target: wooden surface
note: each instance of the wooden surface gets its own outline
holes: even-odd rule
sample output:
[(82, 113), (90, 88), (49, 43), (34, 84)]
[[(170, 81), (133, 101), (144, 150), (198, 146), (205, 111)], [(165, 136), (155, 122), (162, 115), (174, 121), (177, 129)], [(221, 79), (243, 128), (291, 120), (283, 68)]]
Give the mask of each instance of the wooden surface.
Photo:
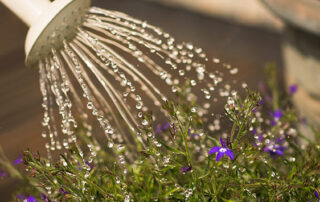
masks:
[(172, 0), (149, 0), (154, 1), (168, 5), (173, 6), (177, 6), (185, 8), (194, 11), (202, 13), (206, 15), (222, 18), (231, 21), (257, 27), (269, 28), (275, 30), (280, 30), (283, 28), (283, 24), (280, 19), (274, 16), (265, 6), (261, 4), (260, 0), (239, 0), (241, 1), (233, 0)]
[(261, 0), (275, 15), (280, 17), (286, 24), (290, 24), (294, 26), (315, 34), (320, 35), (320, 0)]
[[(280, 43), (281, 35), (256, 28), (235, 24), (231, 24), (220, 20), (179, 9), (170, 8), (149, 2), (134, 0), (98, 0), (93, 3), (102, 8), (117, 10), (125, 12), (135, 17), (146, 20), (152, 24), (157, 25), (167, 31), (180, 40), (191, 41), (207, 50), (208, 55), (218, 57), (227, 62), (240, 68), (239, 79), (246, 80), (250, 86), (255, 87), (263, 77), (262, 69), (265, 63), (272, 61), (276, 62), (279, 67), (282, 67), (281, 58)], [(30, 148), (34, 151), (37, 150), (43, 151), (43, 141), (40, 135), (41, 131), (40, 123), (42, 112), (40, 104), (41, 100), (38, 82), (38, 73), (36, 69), (32, 69), (24, 67), (24, 40), (27, 28), (4, 7), (0, 4), (0, 144), (4, 149), (10, 159), (13, 160), (25, 149)], [(0, 202), (8, 200), (12, 192), (12, 188), (19, 185), (9, 179), (0, 181)]]

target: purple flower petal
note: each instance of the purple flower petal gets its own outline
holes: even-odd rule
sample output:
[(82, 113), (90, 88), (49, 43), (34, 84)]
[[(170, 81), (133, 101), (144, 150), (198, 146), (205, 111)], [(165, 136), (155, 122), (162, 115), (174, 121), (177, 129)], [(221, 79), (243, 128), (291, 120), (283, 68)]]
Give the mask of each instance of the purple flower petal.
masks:
[(182, 166), (181, 171), (184, 172), (184, 173), (192, 170), (192, 166), (190, 166), (187, 168), (184, 166)]
[(281, 110), (279, 109), (275, 111), (273, 115), (275, 117), (273, 118), (280, 119), (283, 115), (283, 114)]
[(282, 154), (283, 156), (283, 151), (279, 150), (275, 150), (277, 151), (273, 152), (281, 156)]
[(22, 200), (25, 198), (21, 195), (17, 195), (16, 197)]
[(226, 147), (226, 143), (223, 139), (223, 138), (220, 137), (221, 148), (222, 147)]
[(17, 165), (23, 162), (22, 155), (19, 155), (17, 159), (12, 163), (15, 165)]
[(289, 91), (291, 95), (295, 94), (297, 92), (298, 88), (299, 87), (295, 84), (289, 86)]
[(256, 113), (258, 110), (257, 106), (256, 108), (255, 106), (252, 110), (252, 113)]
[(162, 132), (161, 127), (161, 125), (157, 125), (155, 129), (154, 130), (154, 134), (156, 134), (156, 135)]
[(90, 170), (92, 170), (94, 166), (94, 165), (88, 162), (89, 161), (84, 161), (86, 162), (84, 163), (90, 167)]
[(163, 130), (161, 131), (164, 131), (170, 128), (170, 123), (165, 123), (167, 124), (162, 125), (161, 129)]
[(226, 155), (228, 155), (232, 161), (233, 159), (234, 161), (234, 154), (232, 150), (228, 149), (227, 148)]
[(218, 152), (221, 147), (212, 147), (209, 151), (209, 155), (213, 154), (214, 153)]
[(78, 168), (81, 172), (82, 170), (82, 166), (79, 161), (78, 163), (77, 161), (78, 166), (79, 166)]
[(161, 124), (157, 125), (155, 129), (154, 128), (154, 132), (156, 135), (166, 131), (170, 128), (170, 123), (164, 123), (166, 124)]
[(220, 143), (223, 148), (223, 145), (224, 143), (222, 138), (220, 136)]
[(222, 158), (220, 157), (223, 157), (225, 153), (219, 152), (218, 153), (216, 157), (216, 161), (218, 161)]
[(258, 103), (259, 106), (264, 104), (265, 102), (262, 98)]
[(36, 202), (36, 199), (32, 196), (30, 196), (26, 198), (28, 202)]
[[(283, 155), (285, 147), (279, 145), (273, 142), (274, 143), (269, 144), (269, 146), (265, 147), (264, 150), (265, 152), (269, 152), (269, 153), (271, 156), (280, 155), (280, 156)], [(273, 146), (271, 145), (274, 144)]]
[(63, 188), (59, 188), (59, 193), (64, 194), (64, 189)]
[(255, 128), (253, 131), (252, 129), (252, 134), (255, 135), (257, 134), (257, 130)]
[(69, 192), (64, 190), (63, 188), (59, 188), (59, 193), (64, 195), (69, 194)]
[(199, 136), (199, 134), (195, 133), (194, 133), (190, 135), (192, 136), (190, 137), (195, 138)]
[(47, 196), (45, 194), (41, 193), (41, 200), (42, 198), (45, 202), (49, 202), (49, 200)]
[(316, 190), (315, 192), (315, 195), (318, 200), (319, 200), (319, 194)]

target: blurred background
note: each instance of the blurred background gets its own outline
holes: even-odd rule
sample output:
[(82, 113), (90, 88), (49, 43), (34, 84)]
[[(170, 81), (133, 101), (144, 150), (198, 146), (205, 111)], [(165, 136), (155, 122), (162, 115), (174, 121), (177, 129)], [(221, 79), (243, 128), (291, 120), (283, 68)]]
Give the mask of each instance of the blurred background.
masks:
[[(281, 46), (284, 36), (284, 23), (276, 17), (258, 0), (177, 0), (93, 0), (93, 5), (108, 9), (122, 11), (134, 17), (145, 20), (149, 23), (160, 27), (170, 33), (179, 41), (191, 41), (206, 51), (208, 56), (219, 58), (223, 61), (239, 68), (238, 79), (247, 82), (251, 88), (257, 88), (259, 82), (264, 79), (263, 67), (270, 62), (274, 62), (281, 73), (283, 65)], [(25, 150), (29, 148), (33, 151), (44, 152), (43, 138), (41, 138), (41, 127), (40, 123), (42, 115), (41, 98), (38, 81), (38, 70), (24, 67), (24, 42), (27, 31), (27, 27), (5, 7), (0, 4), (0, 106), (0, 145), (4, 150), (9, 159), (13, 160)], [(9, 201), (12, 192), (19, 184), (8, 179), (0, 179), (0, 201)]]

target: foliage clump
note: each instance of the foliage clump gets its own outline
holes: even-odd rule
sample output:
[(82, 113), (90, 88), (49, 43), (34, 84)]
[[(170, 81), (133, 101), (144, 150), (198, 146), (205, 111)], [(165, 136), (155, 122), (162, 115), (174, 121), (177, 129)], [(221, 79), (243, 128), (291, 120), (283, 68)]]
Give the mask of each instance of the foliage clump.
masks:
[[(116, 152), (112, 151), (110, 147), (100, 144), (91, 136), (86, 135), (88, 129), (84, 125), (77, 133), (80, 138), (80, 145), (88, 145), (90, 150), (87, 155), (80, 152), (78, 148), (74, 147), (61, 156), (61, 160), (55, 163), (51, 162), (30, 151), (24, 152), (23, 157), (16, 160), (14, 164), (23, 164), (25, 172), (12, 165), (2, 154), (1, 163), (0, 178), (9, 176), (20, 179), (24, 184), (16, 197), (21, 200), (64, 201), (226, 201), (296, 201), (319, 200), (320, 174), (320, 134), (314, 129), (315, 141), (309, 140), (296, 130), (297, 124), (301, 122), (294, 110), (292, 110), (288, 101), (278, 102), (280, 94), (275, 88), (268, 89), (262, 88), (263, 96), (256, 92), (247, 89), (247, 96), (243, 99), (235, 93), (229, 97), (225, 107), (225, 114), (232, 123), (228, 134), (219, 136), (213, 136), (202, 129), (205, 123), (197, 114), (195, 105), (181, 101), (178, 103), (169, 101), (162, 107), (169, 114), (169, 120), (163, 124), (154, 127), (154, 132), (147, 129), (141, 128), (141, 136), (147, 137), (147, 145), (141, 145), (137, 142), (135, 146), (136, 154), (129, 154), (126, 145), (114, 145)], [(300, 145), (299, 138), (307, 140), (307, 145)], [(152, 121), (151, 115), (145, 115), (146, 120)], [(275, 99), (268, 100), (272, 95), (276, 95)]]

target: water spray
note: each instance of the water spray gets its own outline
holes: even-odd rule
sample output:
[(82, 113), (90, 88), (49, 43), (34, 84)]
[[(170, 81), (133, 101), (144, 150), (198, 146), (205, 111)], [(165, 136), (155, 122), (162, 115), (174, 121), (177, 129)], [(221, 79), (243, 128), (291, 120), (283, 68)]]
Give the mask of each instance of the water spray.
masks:
[[(2, 0), (2, 2), (26, 23), (30, 28), (25, 42), (26, 62), (27, 66), (39, 68), (40, 76), (40, 87), (43, 98), (44, 117), (42, 123), (44, 129), (42, 136), (47, 139), (46, 147), (50, 158), (50, 153), (56, 150), (68, 149), (70, 144), (74, 144), (78, 147), (75, 131), (80, 121), (88, 130), (88, 137), (92, 134), (92, 125), (95, 121), (102, 130), (108, 142), (108, 147), (113, 148), (115, 144), (128, 146), (130, 152), (130, 146), (135, 139), (143, 146), (148, 139), (157, 143), (157, 139), (153, 133), (143, 136), (140, 131), (141, 127), (150, 127), (150, 132), (153, 126), (144, 115), (150, 111), (161, 115), (152, 117), (152, 121), (156, 122), (158, 117), (166, 117), (166, 112), (162, 109), (161, 105), (181, 91), (181, 85), (188, 84), (186, 101), (198, 103), (190, 111), (196, 113), (208, 123), (207, 127), (209, 131), (220, 131), (220, 117), (215, 112), (215, 103), (222, 97), (232, 103), (231, 97), (237, 96), (237, 92), (232, 87), (236, 82), (223, 82), (225, 76), (237, 73), (238, 69), (222, 62), (218, 59), (209, 60), (201, 48), (197, 47), (190, 43), (177, 43), (173, 37), (159, 28), (120, 12), (90, 6), (90, 0), (58, 0), (51, 2), (44, 0)], [(88, 145), (89, 150), (94, 154), (92, 145)], [(120, 162), (124, 161), (124, 157), (119, 155)]]

